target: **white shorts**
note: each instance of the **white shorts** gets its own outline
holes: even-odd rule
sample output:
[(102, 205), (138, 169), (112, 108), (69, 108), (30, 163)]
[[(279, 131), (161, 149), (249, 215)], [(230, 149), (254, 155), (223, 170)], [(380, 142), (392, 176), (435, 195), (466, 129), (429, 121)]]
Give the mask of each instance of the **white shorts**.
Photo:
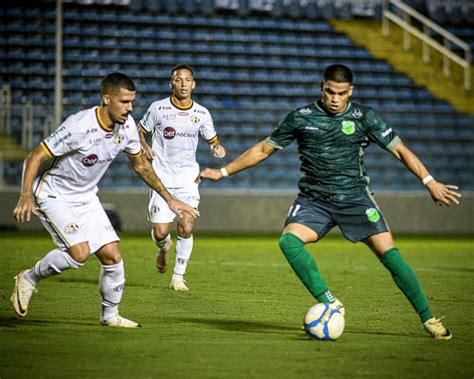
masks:
[(49, 232), (53, 239), (54, 243), (60, 247), (68, 248), (81, 242), (88, 242), (92, 254), (108, 243), (119, 241), (119, 238), (114, 229), (97, 196), (95, 196), (92, 200), (86, 203), (71, 203), (56, 199), (47, 199), (39, 201), (39, 206), (38, 215), (47, 231)]
[[(170, 209), (168, 205), (156, 191), (151, 191), (151, 195), (148, 210), (148, 219), (153, 223), (170, 223), (174, 221), (177, 215)], [(168, 188), (168, 190), (172, 196), (190, 206), (197, 209), (200, 201), (200, 197), (198, 189), (198, 185), (192, 185), (192, 186), (176, 188)]]

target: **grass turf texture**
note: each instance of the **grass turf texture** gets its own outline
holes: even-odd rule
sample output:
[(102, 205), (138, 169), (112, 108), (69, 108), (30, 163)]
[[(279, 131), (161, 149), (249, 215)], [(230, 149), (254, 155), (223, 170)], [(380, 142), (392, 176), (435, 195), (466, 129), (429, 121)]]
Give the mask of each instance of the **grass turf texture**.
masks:
[(31, 301), (28, 316), (21, 321), (15, 317), (9, 303), (13, 282), (12, 277), (21, 270), (31, 266), (53, 246), (47, 234), (0, 233), (0, 375), (1, 379), (35, 377), (102, 378), (262, 377), (285, 378), (344, 377), (441, 377), (472, 378), (474, 374), (472, 317), (474, 297), (473, 237), (427, 238), (398, 238), (398, 247), (417, 272), (428, 295), (435, 315), (446, 315), (444, 321), (454, 334), (452, 341), (438, 341), (430, 338), (422, 329), (417, 316), (395, 286), (389, 274), (363, 244), (353, 245), (337, 236), (332, 236), (309, 248), (334, 293), (346, 306), (346, 330), (337, 342), (311, 341), (301, 329), (304, 313), (314, 302), (291, 270), (277, 246), (278, 236), (227, 236), (195, 235), (195, 247), (186, 278), (191, 289), (189, 293), (179, 293), (168, 289), (171, 272), (159, 275), (154, 266), (154, 248), (147, 235), (123, 235), (120, 245), (125, 261), (127, 281), (120, 314), (142, 324), (144, 328), (131, 330), (99, 326), (98, 260), (92, 256), (84, 267), (41, 282)]

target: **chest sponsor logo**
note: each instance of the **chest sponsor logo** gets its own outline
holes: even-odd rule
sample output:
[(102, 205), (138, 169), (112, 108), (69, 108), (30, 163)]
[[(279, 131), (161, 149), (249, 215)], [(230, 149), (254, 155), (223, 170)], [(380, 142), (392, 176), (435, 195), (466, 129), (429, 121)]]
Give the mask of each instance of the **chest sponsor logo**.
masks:
[(79, 230), (79, 225), (74, 223), (73, 223), (66, 225), (66, 227), (64, 229), (65, 233), (68, 234), (74, 234), (78, 232)]
[(365, 212), (368, 220), (374, 223), (379, 221), (380, 219), (380, 214), (377, 209), (373, 208), (368, 208)]
[(82, 164), (87, 167), (90, 167), (94, 165), (98, 162), (98, 157), (96, 154), (92, 154), (88, 156), (83, 158), (82, 160)]
[(125, 136), (122, 134), (118, 134), (114, 137), (113, 142), (113, 143), (118, 145), (122, 144), (123, 140), (124, 142)]
[(197, 133), (183, 132), (176, 132), (175, 128), (169, 127), (165, 127), (163, 131), (163, 137), (168, 140), (174, 139), (175, 137), (194, 138), (197, 136)]
[(352, 116), (357, 119), (358, 119), (362, 117), (363, 115), (362, 111), (359, 109), (357, 108), (353, 111)]
[(341, 129), (343, 133), (347, 135), (351, 135), (355, 133), (355, 123), (352, 121), (344, 120), (342, 123), (342, 125)]
[(165, 127), (163, 131), (163, 135), (165, 139), (170, 140), (176, 137), (176, 132), (174, 128), (170, 127)]

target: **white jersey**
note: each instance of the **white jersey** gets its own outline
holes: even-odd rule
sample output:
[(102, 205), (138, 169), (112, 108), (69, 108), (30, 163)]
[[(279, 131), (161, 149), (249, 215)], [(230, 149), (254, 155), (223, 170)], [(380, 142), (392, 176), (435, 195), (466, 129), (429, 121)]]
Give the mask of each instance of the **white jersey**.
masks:
[(97, 185), (111, 163), (122, 150), (133, 156), (138, 156), (141, 152), (141, 148), (138, 131), (134, 120), (130, 115), (124, 124), (117, 124), (111, 129), (104, 125), (100, 118), (99, 107), (94, 107), (69, 116), (54, 132), (40, 144), (49, 157), (54, 157), (52, 167), (36, 179), (34, 192), (37, 199), (48, 198), (56, 198), (73, 202), (85, 202), (90, 200), (98, 191)]
[(171, 102), (171, 97), (160, 100), (152, 103), (140, 122), (141, 129), (148, 133), (153, 132), (152, 148), (156, 156), (152, 163), (155, 171), (167, 188), (177, 188), (192, 185), (199, 173), (199, 165), (196, 159), (196, 153), (199, 135), (209, 143), (217, 138), (211, 115), (206, 108), (194, 102), (187, 109), (179, 108)]

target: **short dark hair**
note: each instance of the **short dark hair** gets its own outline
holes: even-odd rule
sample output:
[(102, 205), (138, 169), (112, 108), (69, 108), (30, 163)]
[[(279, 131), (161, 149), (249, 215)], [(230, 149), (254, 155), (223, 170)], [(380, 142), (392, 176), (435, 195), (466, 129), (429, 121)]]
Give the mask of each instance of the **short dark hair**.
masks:
[(324, 82), (331, 80), (332, 81), (340, 83), (352, 83), (353, 79), (353, 74), (351, 70), (347, 66), (340, 64), (334, 64), (326, 67), (323, 73), (323, 78)]
[(132, 80), (128, 76), (124, 74), (119, 72), (115, 72), (108, 75), (102, 80), (101, 87), (101, 95), (108, 94), (114, 91), (123, 88), (130, 91), (136, 91), (136, 88)]
[(191, 73), (193, 77), (194, 75), (192, 67), (187, 64), (183, 63), (181, 63), (176, 65), (171, 69), (171, 77), (172, 77), (175, 71), (183, 69), (189, 70)]

